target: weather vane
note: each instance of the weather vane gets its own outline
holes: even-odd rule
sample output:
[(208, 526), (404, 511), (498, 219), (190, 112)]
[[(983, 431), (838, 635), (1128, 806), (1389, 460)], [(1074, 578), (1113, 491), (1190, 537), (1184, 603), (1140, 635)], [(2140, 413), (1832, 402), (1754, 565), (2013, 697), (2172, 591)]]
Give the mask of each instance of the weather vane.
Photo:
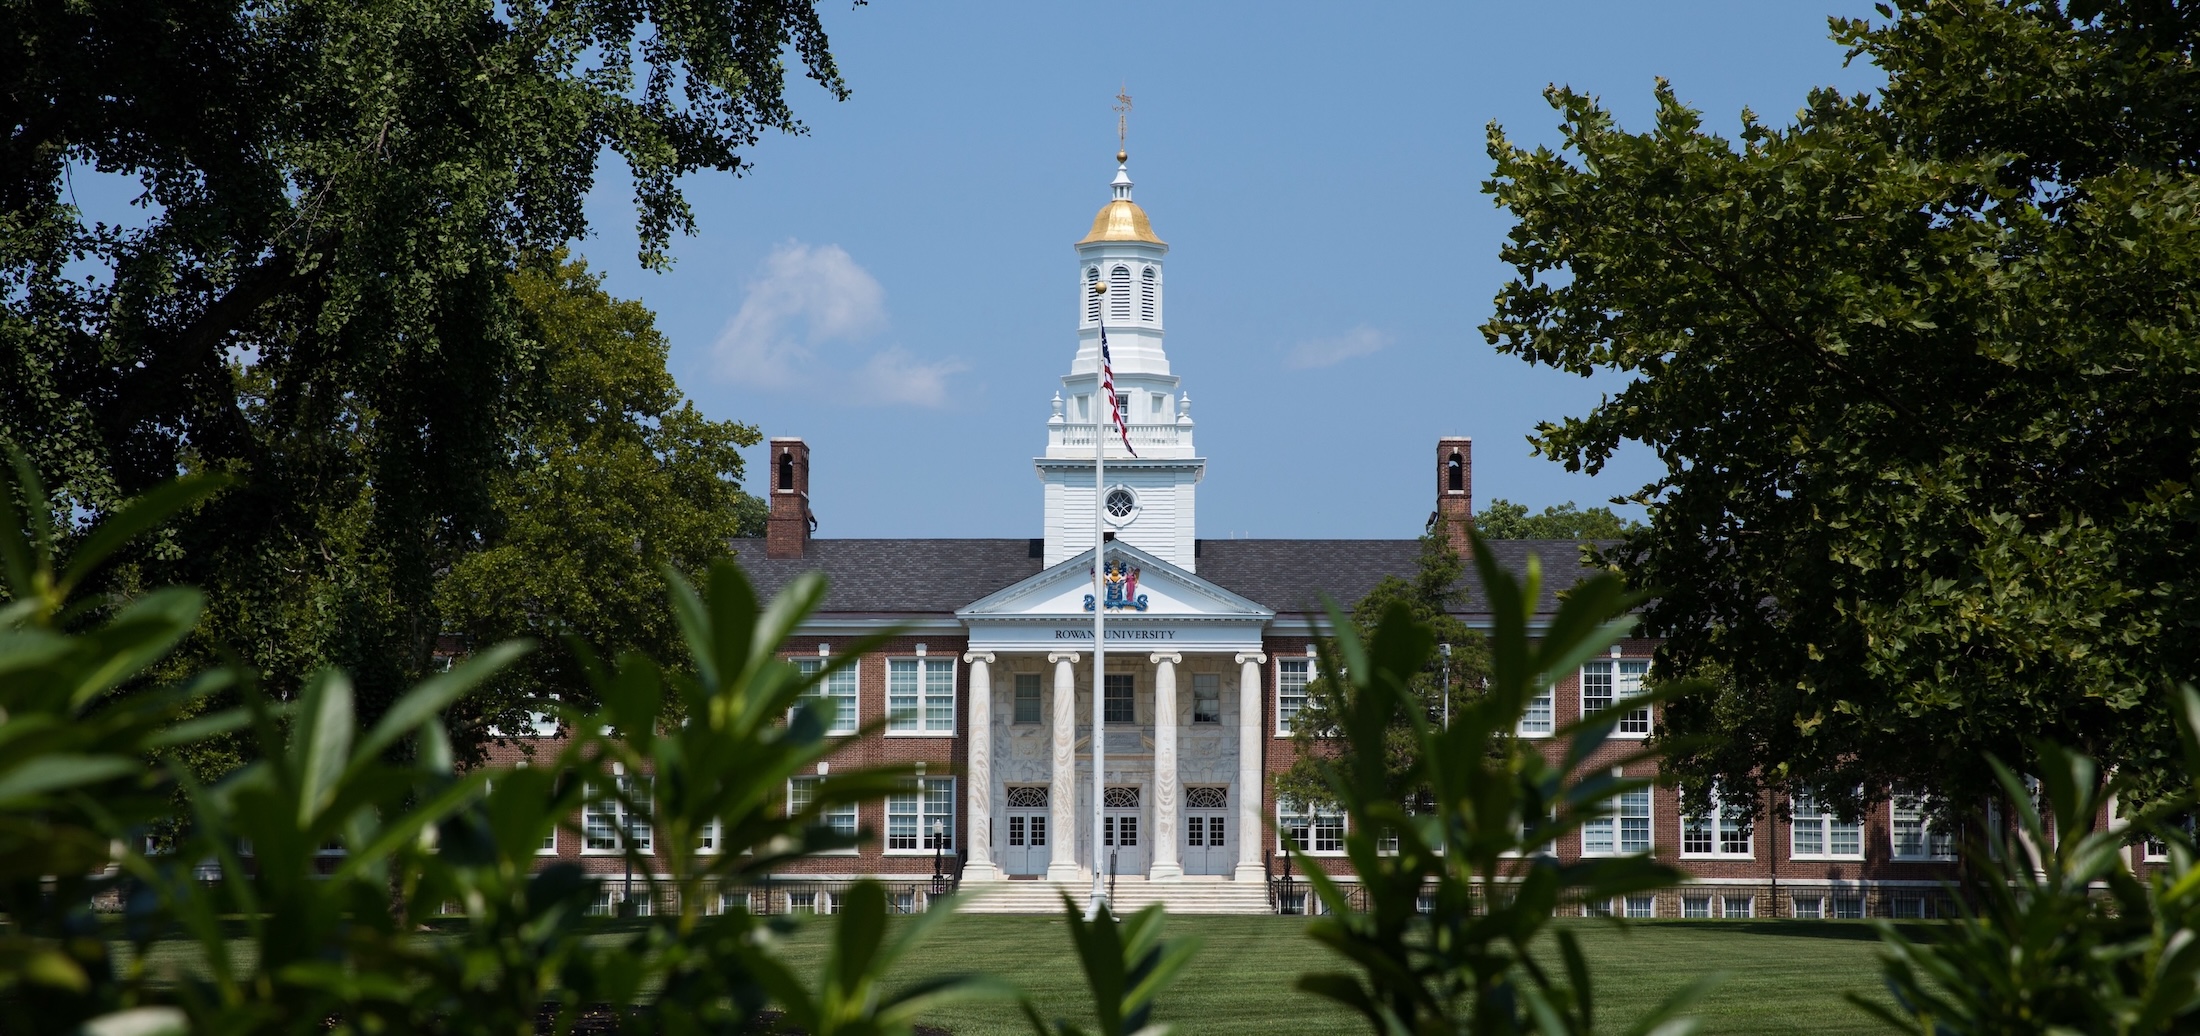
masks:
[(1127, 156), (1127, 115), (1132, 109), (1132, 98), (1127, 92), (1127, 83), (1119, 87), (1119, 92), (1115, 97), (1116, 103), (1111, 107), (1118, 115), (1119, 152)]

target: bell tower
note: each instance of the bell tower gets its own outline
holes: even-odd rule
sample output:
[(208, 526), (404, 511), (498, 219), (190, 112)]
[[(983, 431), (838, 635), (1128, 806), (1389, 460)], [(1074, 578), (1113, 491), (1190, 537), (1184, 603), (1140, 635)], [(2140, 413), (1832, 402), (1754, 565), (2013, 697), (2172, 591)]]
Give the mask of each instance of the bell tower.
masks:
[[(1051, 406), (1046, 454), (1035, 461), (1045, 488), (1045, 564), (1052, 566), (1092, 547), (1094, 498), (1092, 469), (1096, 420), (1104, 441), (1108, 486), (1101, 499), (1113, 537), (1188, 570), (1194, 569), (1195, 489), (1205, 470), (1193, 447), (1190, 400), (1173, 373), (1164, 347), (1165, 257), (1169, 246), (1155, 235), (1147, 214), (1133, 199), (1127, 152), (1119, 150), (1110, 199), (1098, 212), (1087, 235), (1075, 244), (1078, 346)], [(1128, 447), (1110, 431), (1099, 385), (1100, 351), (1105, 335), (1116, 391), (1130, 431)]]

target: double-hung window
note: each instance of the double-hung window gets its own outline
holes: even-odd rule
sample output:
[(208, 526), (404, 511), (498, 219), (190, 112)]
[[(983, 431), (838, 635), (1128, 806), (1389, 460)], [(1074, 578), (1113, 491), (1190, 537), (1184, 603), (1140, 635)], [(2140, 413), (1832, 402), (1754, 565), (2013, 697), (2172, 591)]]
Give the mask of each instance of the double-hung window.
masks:
[[(1641, 694), (1649, 664), (1647, 660), (1619, 660), (1596, 661), (1585, 664), (1581, 672), (1581, 693), (1582, 711), (1584, 716), (1618, 705)], [(1624, 710), (1618, 717), (1613, 736), (1636, 737), (1649, 735), (1651, 728), (1651, 710), (1646, 705)]]
[(648, 779), (629, 776), (611, 778), (611, 784), (598, 784), (583, 807), (583, 850), (589, 853), (615, 853), (630, 847), (639, 853), (650, 853), (652, 849), (652, 830), (649, 806), (651, 789)]
[(1934, 824), (1929, 804), (1923, 797), (1897, 792), (1890, 800), (1890, 822), (1892, 856), (1896, 859), (1913, 860), (1951, 860), (1955, 858), (1953, 832), (1938, 829)]
[(1021, 673), (1014, 676), (1013, 722), (1017, 724), (1029, 725), (1042, 723), (1041, 695), (1042, 675), (1034, 673)]
[[(2169, 841), (2159, 834), (2150, 831), (2143, 839), (2142, 852), (2145, 862), (2167, 862), (2171, 855)], [(2172, 827), (2181, 831), (2188, 846), (2193, 843), (2195, 826), (2193, 814), (2186, 814), (2169, 821)]]
[(955, 814), (954, 778), (916, 778), (904, 790), (889, 795), (887, 799), (887, 836), (886, 849), (890, 852), (954, 852)]
[(1541, 691), (1529, 699), (1516, 726), (1517, 733), (1524, 737), (1545, 737), (1551, 735), (1555, 729), (1554, 714), (1555, 688), (1545, 683)]
[(1309, 681), (1310, 659), (1282, 659), (1278, 661), (1277, 700), (1277, 735), (1287, 735), (1291, 733), (1293, 720), (1304, 707), (1306, 700), (1306, 687)]
[[(829, 675), (802, 696), (803, 702), (817, 708), (829, 735), (853, 735), (858, 729), (858, 680), (855, 665), (850, 665)], [(817, 674), (828, 662), (827, 658), (804, 658), (794, 659), (797, 669), (807, 676)]]
[(1106, 723), (1118, 723), (1127, 724), (1135, 722), (1135, 687), (1133, 675), (1128, 674), (1106, 674), (1103, 718)]
[[(824, 778), (820, 777), (794, 777), (788, 783), (788, 814), (792, 816), (810, 807)], [(821, 815), (821, 823), (837, 834), (852, 837), (857, 834), (857, 819), (856, 804), (844, 803), (826, 809)]]
[(1714, 788), (1711, 797), (1711, 808), (1707, 813), (1686, 815), (1682, 819), (1682, 841), (1681, 852), (1684, 857), (1747, 857), (1753, 855), (1753, 819), (1747, 802), (1730, 802)]
[(1192, 679), (1193, 704), (1192, 711), (1192, 722), (1196, 724), (1219, 724), (1221, 720), (1221, 676), (1214, 673), (1194, 673)]
[(1862, 859), (1862, 825), (1860, 821), (1843, 819), (1807, 795), (1797, 795), (1791, 803), (1791, 857), (1798, 859)]
[(943, 658), (889, 659), (888, 668), (888, 734), (952, 735), (954, 731), (954, 661)]
[(1621, 793), (1613, 804), (1612, 812), (1584, 823), (1581, 829), (1582, 854), (1586, 856), (1621, 855), (1647, 852), (1652, 848), (1651, 827), (1651, 795), (1649, 787), (1642, 787)]
[(1346, 829), (1346, 816), (1335, 810), (1309, 809), (1287, 800), (1279, 802), (1278, 813), (1279, 851), (1286, 851), (1292, 848), (1311, 853), (1342, 853)]

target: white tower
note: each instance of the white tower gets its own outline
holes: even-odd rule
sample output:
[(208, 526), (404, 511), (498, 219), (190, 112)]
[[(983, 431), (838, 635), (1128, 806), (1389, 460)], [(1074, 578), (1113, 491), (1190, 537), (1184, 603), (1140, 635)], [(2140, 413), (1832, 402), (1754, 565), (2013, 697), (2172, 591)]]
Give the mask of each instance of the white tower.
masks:
[[(1117, 393), (1125, 408), (1135, 457), (1111, 436), (1106, 456), (1108, 523), (1117, 538), (1185, 569), (1194, 571), (1195, 489), (1204, 473), (1204, 460), (1194, 453), (1189, 398), (1171, 372), (1163, 343), (1164, 257), (1168, 246), (1155, 235), (1145, 212), (1133, 201), (1126, 153), (1119, 152), (1112, 199), (1099, 211), (1087, 236), (1076, 244), (1079, 347), (1052, 405), (1046, 454), (1034, 462), (1045, 487), (1045, 564), (1051, 566), (1092, 548), (1094, 407), (1105, 407), (1097, 392), (1101, 329), (1105, 325)], [(1108, 285), (1104, 295), (1091, 291), (1098, 282)]]

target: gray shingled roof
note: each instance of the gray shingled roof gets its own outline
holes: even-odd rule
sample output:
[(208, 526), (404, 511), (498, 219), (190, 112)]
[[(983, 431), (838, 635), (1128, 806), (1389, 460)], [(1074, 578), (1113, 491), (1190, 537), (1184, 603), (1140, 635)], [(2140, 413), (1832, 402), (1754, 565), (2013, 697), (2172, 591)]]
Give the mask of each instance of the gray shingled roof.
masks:
[[(1025, 539), (813, 539), (803, 559), (769, 559), (762, 538), (733, 541), (742, 564), (762, 594), (774, 593), (800, 571), (822, 570), (831, 582), (823, 611), (862, 614), (948, 613), (1042, 570), (1037, 542)], [(1196, 570), (1201, 577), (1285, 614), (1316, 612), (1323, 592), (1348, 607), (1388, 575), (1411, 578), (1419, 552), (1418, 540), (1244, 540), (1200, 540)], [(1540, 556), (1545, 585), (1537, 610), (1546, 613), (1556, 610), (1556, 593), (1589, 573), (1573, 541), (1505, 540), (1489, 543), (1500, 566), (1517, 575), (1525, 571), (1529, 555)], [(1489, 609), (1471, 565), (1463, 581), (1463, 615), (1485, 615)]]

